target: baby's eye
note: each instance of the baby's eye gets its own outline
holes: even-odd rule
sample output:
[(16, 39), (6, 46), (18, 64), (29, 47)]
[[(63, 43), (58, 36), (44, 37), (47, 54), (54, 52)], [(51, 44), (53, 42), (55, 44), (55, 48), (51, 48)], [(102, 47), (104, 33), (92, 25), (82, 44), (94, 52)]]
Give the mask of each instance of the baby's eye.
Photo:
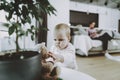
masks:
[(56, 39), (53, 40), (56, 41)]
[(55, 39), (53, 40), (56, 41), (64, 41), (64, 39), (57, 39), (59, 40)]
[(57, 41), (64, 41), (64, 39), (60, 39)]

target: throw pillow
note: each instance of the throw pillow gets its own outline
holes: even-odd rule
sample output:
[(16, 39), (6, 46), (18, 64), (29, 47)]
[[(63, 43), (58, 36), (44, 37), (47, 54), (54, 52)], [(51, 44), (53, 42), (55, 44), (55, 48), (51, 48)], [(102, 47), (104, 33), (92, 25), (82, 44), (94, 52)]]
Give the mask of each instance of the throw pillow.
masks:
[(114, 37), (116, 39), (120, 39), (120, 33), (115, 31), (113, 31)]
[(88, 35), (88, 32), (81, 26), (83, 25), (77, 25), (79, 33), (83, 35)]

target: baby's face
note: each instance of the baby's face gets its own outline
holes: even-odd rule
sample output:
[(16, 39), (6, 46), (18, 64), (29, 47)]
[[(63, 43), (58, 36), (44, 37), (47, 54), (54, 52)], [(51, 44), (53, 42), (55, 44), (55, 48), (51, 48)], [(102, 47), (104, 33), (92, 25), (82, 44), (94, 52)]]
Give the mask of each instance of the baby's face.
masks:
[(57, 33), (54, 35), (54, 39), (56, 47), (62, 50), (63, 49), (64, 49), (68, 46), (69, 40), (67, 36), (65, 35), (67, 34), (61, 33)]

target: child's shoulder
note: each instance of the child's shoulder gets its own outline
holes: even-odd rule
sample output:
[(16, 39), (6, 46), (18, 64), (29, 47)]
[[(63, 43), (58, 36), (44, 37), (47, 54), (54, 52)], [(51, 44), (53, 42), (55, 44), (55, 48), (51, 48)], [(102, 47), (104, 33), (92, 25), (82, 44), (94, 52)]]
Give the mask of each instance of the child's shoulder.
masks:
[(69, 42), (69, 44), (67, 45), (73, 46), (73, 44)]
[(68, 48), (73, 49), (75, 49), (74, 45), (71, 43), (69, 43), (68, 46)]

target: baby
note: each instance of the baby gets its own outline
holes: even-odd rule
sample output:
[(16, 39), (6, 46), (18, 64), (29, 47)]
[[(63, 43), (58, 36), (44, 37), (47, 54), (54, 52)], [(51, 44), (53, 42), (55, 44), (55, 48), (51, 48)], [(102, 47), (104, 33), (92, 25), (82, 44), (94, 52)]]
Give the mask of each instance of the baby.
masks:
[(55, 42), (51, 48), (50, 52), (52, 57), (54, 57), (58, 62), (59, 60), (60, 64), (59, 66), (61, 66), (73, 69), (77, 69), (77, 65), (76, 61), (75, 50), (74, 46), (70, 43), (71, 38), (70, 33), (70, 27), (66, 24), (62, 23), (57, 25), (56, 24), (54, 31), (54, 40)]

